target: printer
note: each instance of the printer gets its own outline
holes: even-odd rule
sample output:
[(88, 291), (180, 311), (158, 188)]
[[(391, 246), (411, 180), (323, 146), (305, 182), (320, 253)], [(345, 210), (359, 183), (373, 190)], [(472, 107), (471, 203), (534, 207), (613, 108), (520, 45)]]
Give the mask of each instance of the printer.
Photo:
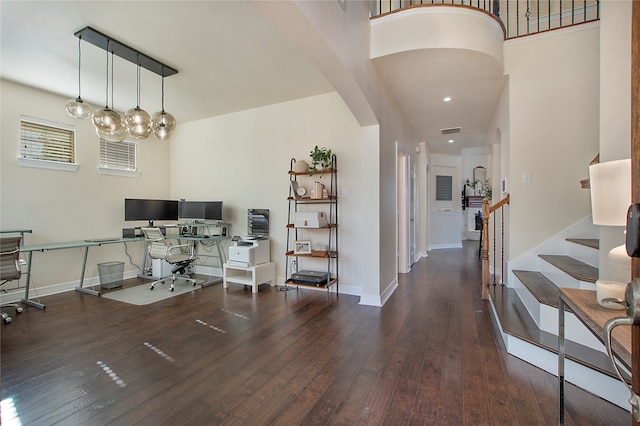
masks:
[(250, 267), (269, 262), (270, 260), (270, 241), (267, 237), (257, 236), (245, 236), (241, 237), (234, 237), (233, 240), (234, 245), (229, 247), (228, 264), (232, 266), (246, 267)]

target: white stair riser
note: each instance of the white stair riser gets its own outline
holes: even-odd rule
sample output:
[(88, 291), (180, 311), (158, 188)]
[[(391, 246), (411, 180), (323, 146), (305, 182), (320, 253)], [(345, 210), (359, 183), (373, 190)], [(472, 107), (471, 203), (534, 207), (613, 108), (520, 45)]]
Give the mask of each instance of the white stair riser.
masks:
[[(558, 309), (547, 305), (541, 304), (517, 278), (514, 287), (516, 292), (526, 308), (528, 312), (540, 330), (556, 335), (558, 334)], [(567, 339), (602, 352), (605, 351), (603, 344), (591, 333), (588, 330), (572, 313), (567, 313), (565, 324), (565, 335)]]
[[(631, 411), (630, 405), (628, 401), (629, 396), (629, 392), (623, 383), (618, 380), (588, 368), (571, 360), (565, 359), (565, 381), (569, 382), (606, 400), (626, 410)], [(505, 343), (508, 353), (517, 357), (542, 369), (557, 377), (558, 363), (558, 356), (546, 350), (526, 342), (513, 336), (507, 335), (507, 339)]]

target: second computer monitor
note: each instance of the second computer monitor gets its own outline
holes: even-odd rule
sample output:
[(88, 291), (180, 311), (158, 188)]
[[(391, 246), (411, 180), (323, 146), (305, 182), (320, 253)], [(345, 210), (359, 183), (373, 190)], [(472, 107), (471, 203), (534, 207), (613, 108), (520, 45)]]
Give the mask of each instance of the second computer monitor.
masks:
[(178, 215), (180, 220), (193, 221), (223, 221), (223, 205), (222, 201), (180, 201), (178, 207)]

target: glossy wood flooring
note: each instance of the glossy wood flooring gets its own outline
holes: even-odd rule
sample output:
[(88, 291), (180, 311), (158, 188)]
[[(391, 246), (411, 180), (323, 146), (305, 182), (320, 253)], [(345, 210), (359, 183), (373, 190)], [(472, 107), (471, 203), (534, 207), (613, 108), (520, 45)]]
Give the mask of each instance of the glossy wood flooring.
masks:
[[(12, 403), (22, 425), (300, 425), (327, 424), (350, 425), (556, 425), (556, 378), (505, 353), (493, 330), (487, 302), (480, 300), (477, 243), (461, 249), (437, 250), (415, 265), (410, 273), (400, 276), (398, 289), (383, 308), (358, 305), (359, 297), (332, 294), (328, 304), (325, 293), (307, 289), (285, 293), (264, 285), (256, 296), (246, 287), (233, 285), (225, 291), (220, 283), (147, 306), (137, 306), (74, 292), (42, 298), (47, 305), (45, 312), (29, 307), (10, 324), (2, 326), (1, 368), (3, 425)], [(592, 395), (570, 386), (567, 392), (567, 425), (629, 425), (628, 413)]]

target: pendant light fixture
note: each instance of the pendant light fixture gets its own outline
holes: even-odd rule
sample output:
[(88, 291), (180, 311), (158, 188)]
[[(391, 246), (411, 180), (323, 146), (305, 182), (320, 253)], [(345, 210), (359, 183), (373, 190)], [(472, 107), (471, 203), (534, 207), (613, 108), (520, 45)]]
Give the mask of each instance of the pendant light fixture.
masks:
[(119, 113), (109, 108), (108, 104), (109, 82), (109, 42), (107, 42), (106, 88), (106, 96), (105, 107), (99, 109), (94, 112), (92, 121), (98, 135), (103, 138), (110, 139), (122, 133), (124, 129), (122, 118)]
[[(164, 110), (164, 78), (178, 73), (176, 69), (157, 60), (105, 34), (87, 26), (75, 32), (74, 36), (107, 51), (107, 68), (106, 98), (105, 107), (94, 111), (92, 121), (98, 135), (105, 140), (114, 141), (122, 141), (128, 135), (138, 139), (143, 139), (148, 137), (153, 130), (155, 137), (161, 140), (167, 139), (175, 128), (176, 122), (173, 116)], [(136, 97), (137, 101), (136, 107), (130, 109), (123, 115), (114, 110), (113, 93), (114, 89), (113, 80), (113, 55), (115, 55), (137, 65)], [(142, 67), (162, 77), (162, 110), (150, 117), (148, 113), (140, 108), (140, 75)], [(111, 107), (109, 107), (109, 52), (111, 56)], [(81, 101), (80, 96), (75, 101)]]
[(140, 59), (138, 54), (136, 58), (137, 70), (137, 82), (136, 89), (137, 91), (136, 96), (137, 100), (136, 107), (128, 110), (125, 115), (125, 126), (128, 134), (137, 139), (145, 139), (150, 135), (152, 122), (151, 117), (146, 111), (140, 108)]
[(176, 126), (175, 118), (164, 110), (164, 74), (162, 80), (162, 94), (161, 98), (162, 106), (162, 110), (153, 114), (152, 121), (152, 126), (155, 137), (160, 140), (165, 140), (169, 138)]
[(78, 37), (78, 97), (74, 99), (69, 99), (66, 103), (66, 110), (68, 114), (72, 117), (76, 118), (81, 119), (87, 118), (91, 113), (91, 106), (82, 100), (81, 95), (81, 45), (82, 37)]
[(106, 133), (97, 131), (97, 134), (103, 139), (108, 141), (119, 142), (123, 141), (127, 135), (127, 131), (124, 124), (125, 122), (124, 115), (114, 109), (114, 53), (112, 49), (111, 54), (111, 109), (114, 113), (118, 115), (120, 124), (113, 132)]

